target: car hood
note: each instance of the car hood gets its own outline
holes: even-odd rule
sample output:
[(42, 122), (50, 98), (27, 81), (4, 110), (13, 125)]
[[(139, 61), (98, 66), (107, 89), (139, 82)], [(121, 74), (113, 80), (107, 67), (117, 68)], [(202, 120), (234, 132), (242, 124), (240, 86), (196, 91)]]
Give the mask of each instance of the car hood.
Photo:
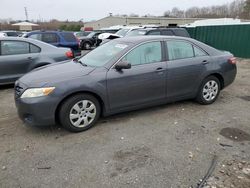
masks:
[(19, 79), (19, 81), (29, 87), (40, 87), (51, 84), (52, 83), (61, 82), (65, 80), (68, 80), (87, 75), (92, 72), (95, 68), (93, 67), (86, 67), (79, 63), (73, 62), (75, 61), (71, 61), (69, 62), (63, 62), (38, 68), (30, 72)]

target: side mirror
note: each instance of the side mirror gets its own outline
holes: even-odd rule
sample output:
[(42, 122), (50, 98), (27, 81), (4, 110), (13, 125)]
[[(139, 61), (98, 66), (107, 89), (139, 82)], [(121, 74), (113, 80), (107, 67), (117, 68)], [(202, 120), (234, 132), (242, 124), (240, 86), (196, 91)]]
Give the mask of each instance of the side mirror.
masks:
[(115, 65), (115, 69), (117, 69), (119, 71), (123, 69), (130, 69), (131, 68), (131, 64), (125, 61), (121, 61), (119, 62)]

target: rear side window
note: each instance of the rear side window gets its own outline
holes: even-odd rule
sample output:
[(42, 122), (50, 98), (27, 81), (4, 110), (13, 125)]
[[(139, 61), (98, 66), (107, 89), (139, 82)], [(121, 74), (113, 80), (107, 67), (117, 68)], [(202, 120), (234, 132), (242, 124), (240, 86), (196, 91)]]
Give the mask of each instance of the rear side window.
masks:
[(38, 53), (42, 50), (40, 48), (32, 44), (30, 44), (30, 53)]
[(160, 62), (162, 59), (161, 43), (159, 42), (152, 42), (144, 44), (143, 44), (138, 47), (137, 47), (127, 54), (124, 58), (125, 61), (129, 62), (132, 66), (136, 65), (147, 64), (156, 62)]
[(1, 55), (15, 55), (22, 54), (37, 53), (41, 52), (41, 49), (38, 47), (32, 44), (26, 42), (20, 41), (1, 41)]
[(162, 30), (162, 35), (171, 36), (175, 35), (174, 34), (171, 30)]
[(194, 53), (193, 46), (190, 44), (186, 42), (182, 41), (168, 41), (167, 44), (169, 59), (169, 60), (173, 60), (189, 58), (194, 57)]
[(205, 56), (207, 56), (207, 53), (200, 49), (194, 46), (194, 52), (196, 57)]
[(29, 52), (29, 43), (20, 41), (1, 41), (1, 55), (9, 55), (24, 54), (28, 54)]
[(42, 36), (42, 41), (43, 41), (47, 43), (57, 43), (58, 41), (58, 36), (54, 33), (43, 33)]
[(62, 36), (66, 42), (76, 42), (76, 39), (73, 33), (61, 33)]

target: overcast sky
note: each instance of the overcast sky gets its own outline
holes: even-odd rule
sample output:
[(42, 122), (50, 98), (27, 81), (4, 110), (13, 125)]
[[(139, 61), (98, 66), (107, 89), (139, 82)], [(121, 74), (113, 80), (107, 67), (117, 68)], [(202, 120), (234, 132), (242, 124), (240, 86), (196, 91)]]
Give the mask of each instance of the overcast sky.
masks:
[(219, 5), (232, 2), (234, 0), (0, 0), (0, 19), (9, 18), (21, 20), (25, 20), (24, 8), (26, 5), (30, 19), (36, 20), (40, 18), (45, 20), (49, 20), (53, 18), (61, 20), (73, 20), (77, 21), (81, 19), (88, 21), (101, 18), (106, 16), (110, 13), (117, 14), (128, 14), (135, 13), (140, 15), (151, 14), (158, 16), (162, 16), (165, 10), (170, 10), (174, 7), (177, 7), (181, 9), (186, 9), (193, 6), (197, 6), (202, 7), (202, 6)]

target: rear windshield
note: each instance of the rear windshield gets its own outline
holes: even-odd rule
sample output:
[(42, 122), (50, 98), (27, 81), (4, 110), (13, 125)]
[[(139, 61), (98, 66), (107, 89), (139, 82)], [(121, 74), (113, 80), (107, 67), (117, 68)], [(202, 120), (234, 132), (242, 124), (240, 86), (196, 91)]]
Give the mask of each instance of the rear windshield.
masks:
[(76, 39), (73, 33), (61, 33), (61, 34), (67, 43), (68, 42), (76, 42)]

